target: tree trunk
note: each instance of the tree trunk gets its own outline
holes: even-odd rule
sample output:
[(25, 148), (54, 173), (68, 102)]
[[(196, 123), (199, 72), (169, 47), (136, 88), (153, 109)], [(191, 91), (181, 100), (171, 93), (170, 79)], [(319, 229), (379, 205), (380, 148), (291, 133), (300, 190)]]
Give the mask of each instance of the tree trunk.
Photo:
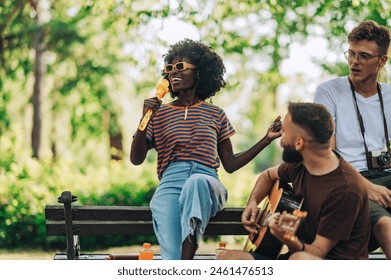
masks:
[(33, 8), (35, 8), (36, 14), (35, 20), (37, 25), (37, 29), (34, 35), (35, 62), (34, 75), (34, 83), (32, 99), (33, 109), (33, 118), (32, 139), (31, 137), (32, 143), (33, 157), (40, 159), (40, 149), (41, 143), (42, 123), (41, 101), (42, 91), (42, 87), (44, 76), (43, 54), (44, 52), (44, 34), (42, 26), (40, 20), (40, 11), (39, 7), (38, 0), (36, 0), (34, 4)]

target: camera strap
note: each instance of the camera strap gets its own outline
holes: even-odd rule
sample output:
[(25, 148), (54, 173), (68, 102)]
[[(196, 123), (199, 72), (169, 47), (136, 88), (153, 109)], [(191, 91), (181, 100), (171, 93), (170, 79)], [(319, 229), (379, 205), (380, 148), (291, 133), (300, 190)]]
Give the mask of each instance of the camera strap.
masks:
[[(358, 121), (360, 126), (361, 132), (364, 142), (365, 152), (368, 165), (368, 167), (371, 166), (371, 160), (368, 148), (365, 139), (365, 129), (362, 116), (359, 109), (355, 93), (354, 85), (353, 84), (349, 77), (348, 78), (348, 82), (349, 80), (351, 90), (355, 104)], [(383, 119), (384, 129), (386, 142), (387, 152), (391, 154), (390, 142), (389, 140), (387, 124), (385, 115), (384, 104), (380, 86), (378, 82), (377, 84), (377, 88)]]

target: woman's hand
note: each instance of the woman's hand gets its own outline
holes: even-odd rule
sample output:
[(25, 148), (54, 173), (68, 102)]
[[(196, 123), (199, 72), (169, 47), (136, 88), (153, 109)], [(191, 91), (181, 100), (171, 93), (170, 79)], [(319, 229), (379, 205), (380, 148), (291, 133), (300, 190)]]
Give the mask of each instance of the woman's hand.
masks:
[(157, 98), (158, 97), (153, 97), (144, 100), (143, 109), (143, 116), (150, 110), (152, 110), (152, 115), (158, 110), (162, 102), (162, 101)]
[(270, 144), (274, 139), (275, 139), (281, 136), (281, 116), (278, 116), (270, 126), (268, 129), (266, 136), (267, 139)]

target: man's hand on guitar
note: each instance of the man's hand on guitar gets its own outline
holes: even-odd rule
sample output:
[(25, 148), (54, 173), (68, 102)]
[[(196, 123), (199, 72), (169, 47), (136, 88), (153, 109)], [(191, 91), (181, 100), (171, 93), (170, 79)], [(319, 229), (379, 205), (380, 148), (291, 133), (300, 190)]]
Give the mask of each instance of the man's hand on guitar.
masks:
[(303, 250), (303, 244), (295, 235), (300, 223), (301, 219), (305, 217), (307, 213), (306, 212), (296, 211), (291, 214), (284, 211), (282, 214), (277, 212), (271, 215), (267, 220), (267, 224), (270, 228), (270, 232), (280, 241), (285, 244), (289, 247), (291, 251), (296, 251)]
[(242, 217), (242, 223), (245, 229), (251, 233), (257, 234), (261, 226), (256, 222), (258, 222), (258, 218), (259, 210), (257, 204), (251, 205), (249, 203), (243, 212)]

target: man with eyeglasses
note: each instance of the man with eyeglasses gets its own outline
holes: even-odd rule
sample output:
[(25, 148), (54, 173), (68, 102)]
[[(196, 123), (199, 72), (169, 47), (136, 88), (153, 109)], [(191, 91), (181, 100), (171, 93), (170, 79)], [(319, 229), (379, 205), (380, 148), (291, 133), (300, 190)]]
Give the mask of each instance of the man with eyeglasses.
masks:
[(391, 259), (391, 167), (390, 137), (391, 133), (391, 86), (377, 81), (380, 70), (387, 63), (390, 40), (390, 34), (389, 30), (373, 21), (365, 21), (358, 25), (348, 36), (349, 48), (344, 54), (348, 62), (350, 73), (348, 77), (340, 77), (321, 84), (316, 90), (314, 102), (325, 105), (334, 118), (335, 126), (334, 136), (332, 140), (332, 145), (340, 155), (354, 166), (362, 175), (368, 179), (367, 186), (370, 201), (371, 219), (371, 240), (369, 244), (370, 252), (380, 246), (387, 258)]

